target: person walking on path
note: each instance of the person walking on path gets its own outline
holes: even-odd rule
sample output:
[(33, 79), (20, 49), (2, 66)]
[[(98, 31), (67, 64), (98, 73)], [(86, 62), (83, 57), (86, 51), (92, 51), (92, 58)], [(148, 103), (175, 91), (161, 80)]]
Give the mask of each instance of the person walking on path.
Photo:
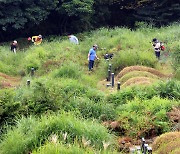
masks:
[(95, 59), (99, 59), (96, 54), (96, 51), (98, 47), (96, 44), (94, 45), (93, 46), (89, 51), (88, 55), (89, 67), (89, 71), (92, 71), (94, 64)]
[(69, 40), (70, 42), (75, 44), (79, 44), (78, 38), (76, 36), (72, 35), (68, 35)]
[(14, 40), (11, 45), (10, 48), (10, 50), (16, 54), (16, 49), (17, 51), (18, 44), (16, 40)]
[(159, 60), (160, 60), (160, 54), (161, 48), (161, 44), (155, 37), (152, 41), (152, 44), (154, 48), (156, 58)]

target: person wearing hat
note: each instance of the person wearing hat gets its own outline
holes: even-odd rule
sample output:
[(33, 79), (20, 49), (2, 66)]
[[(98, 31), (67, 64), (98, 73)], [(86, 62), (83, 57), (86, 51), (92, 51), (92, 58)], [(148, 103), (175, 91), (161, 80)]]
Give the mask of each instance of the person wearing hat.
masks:
[(72, 35), (68, 35), (69, 40), (70, 42), (75, 44), (79, 44), (78, 38), (76, 36)]
[(96, 51), (98, 47), (96, 44), (94, 45), (93, 46), (89, 51), (88, 55), (89, 67), (89, 71), (92, 71), (94, 64), (95, 59), (99, 59), (96, 54)]
[(152, 41), (152, 44), (154, 48), (156, 58), (159, 60), (160, 58), (161, 44), (155, 37)]
[(11, 43), (10, 50), (16, 54), (16, 49), (17, 51), (18, 44), (16, 40), (15, 40)]
[[(39, 36), (32, 36), (32, 39), (31, 39), (34, 44), (36, 45), (40, 45), (42, 41), (42, 35), (37, 35)], [(28, 40), (30, 40), (29, 37)]]

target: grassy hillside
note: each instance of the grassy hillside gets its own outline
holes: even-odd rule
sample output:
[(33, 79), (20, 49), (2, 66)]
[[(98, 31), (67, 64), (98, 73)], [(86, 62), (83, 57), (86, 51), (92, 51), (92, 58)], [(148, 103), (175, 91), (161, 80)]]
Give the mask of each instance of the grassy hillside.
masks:
[[(8, 43), (0, 46), (0, 120), (1, 137), (0, 148), (1, 153), (13, 154), (28, 153), (99, 153), (108, 153), (127, 152), (125, 148), (121, 149), (122, 143), (118, 140), (123, 137), (128, 137), (132, 139), (130, 146), (136, 145), (141, 137), (151, 138), (173, 130), (174, 126), (179, 122), (179, 118), (172, 118), (169, 113), (175, 117), (179, 117), (178, 112), (174, 112), (174, 108), (180, 111), (180, 92), (179, 69), (180, 27), (178, 23), (174, 25), (160, 28), (160, 29), (142, 26), (135, 30), (131, 30), (126, 28), (119, 28), (109, 29), (103, 28), (95, 31), (77, 34), (80, 41), (79, 45), (71, 44), (66, 37), (49, 37), (43, 39), (43, 43), (39, 46), (35, 46), (31, 44), (25, 39), (18, 40), (20, 47), (16, 54), (10, 52)], [(110, 62), (112, 65), (112, 69), (115, 74), (115, 82), (120, 81), (122, 84), (121, 90), (117, 92), (116, 87), (112, 88), (106, 88), (107, 69)], [(97, 54), (100, 59), (95, 61), (95, 69), (91, 72), (88, 71), (88, 63), (87, 58), (88, 52), (93, 44), (98, 44)], [(164, 42), (166, 50), (162, 52), (161, 59), (158, 61), (155, 57), (151, 43), (151, 39), (155, 37)], [(103, 58), (105, 53), (114, 53), (114, 58), (108, 61)], [(31, 77), (31, 67), (35, 68), (35, 75)], [(26, 85), (27, 80), (31, 80), (31, 86)]]

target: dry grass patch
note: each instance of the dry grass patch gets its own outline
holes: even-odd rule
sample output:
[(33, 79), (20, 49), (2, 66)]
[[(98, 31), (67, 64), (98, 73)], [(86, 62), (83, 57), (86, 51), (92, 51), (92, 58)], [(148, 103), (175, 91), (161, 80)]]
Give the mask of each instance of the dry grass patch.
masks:
[(133, 78), (132, 78), (128, 80), (123, 84), (122, 85), (123, 89), (124, 88), (128, 86), (137, 85), (147, 85), (151, 84), (157, 80), (146, 77), (135, 77)]
[(169, 75), (164, 74), (157, 70), (153, 68), (142, 66), (129, 66), (131, 67), (127, 67), (122, 70), (116, 77), (116, 80), (118, 80), (126, 74), (133, 71), (143, 71), (148, 72), (161, 78), (168, 78), (171, 76)]
[(14, 87), (18, 85), (19, 85), (21, 78), (19, 77), (12, 77), (7, 75), (3, 73), (0, 73), (0, 88), (7, 88)]
[(155, 79), (160, 79), (160, 77), (157, 77), (159, 76), (153, 74), (149, 72), (143, 71), (131, 71), (133, 72), (129, 72), (127, 73), (118, 80), (122, 83), (122, 84), (131, 78), (136, 77), (145, 77)]
[(180, 121), (180, 106), (179, 108), (177, 107), (173, 107), (170, 113), (169, 111), (167, 114), (171, 121), (177, 123), (179, 123)]
[(161, 136), (157, 137), (152, 146), (154, 153), (161, 154), (168, 154), (174, 151), (178, 152), (177, 151), (180, 153), (180, 151), (178, 149), (180, 146), (180, 132), (170, 132), (168, 133), (162, 134)]

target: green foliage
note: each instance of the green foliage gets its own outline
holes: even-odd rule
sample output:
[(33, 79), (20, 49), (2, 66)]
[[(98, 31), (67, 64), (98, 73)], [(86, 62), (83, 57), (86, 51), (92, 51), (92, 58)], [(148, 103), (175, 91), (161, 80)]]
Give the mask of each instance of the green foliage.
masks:
[(17, 112), (20, 108), (20, 103), (18, 102), (14, 102), (12, 101), (14, 96), (14, 91), (11, 89), (6, 89), (8, 90), (4, 89), (6, 90), (0, 90), (0, 120), (1, 122), (5, 122), (5, 118), (6, 120), (6, 122), (10, 122), (10, 119), (14, 118), (14, 116), (18, 116), (18, 112)]
[(160, 134), (166, 132), (170, 130), (170, 121), (169, 121), (166, 113), (170, 111), (173, 105), (180, 105), (178, 102), (165, 99), (161, 99), (156, 97), (153, 98), (148, 100), (144, 100), (136, 99), (118, 107), (117, 111), (119, 115), (119, 121), (123, 123), (123, 124), (122, 128), (126, 130), (126, 135), (135, 136), (141, 136), (141, 137), (149, 134), (151, 129), (153, 129), (155, 134)]
[[(38, 48), (32, 48), (30, 51), (32, 52), (26, 56), (23, 61), (25, 65), (25, 67), (27, 71), (27, 72), (31, 72), (30, 71), (33, 66), (36, 70), (40, 67), (41, 63), (47, 59), (47, 54), (46, 50), (42, 47), (36, 47)], [(34, 51), (32, 50), (34, 49)]]
[(95, 152), (96, 151), (90, 148), (83, 148), (78, 145), (70, 145), (68, 146), (64, 144), (60, 143), (53, 143), (49, 142), (44, 145), (40, 147), (36, 150), (33, 151), (32, 154), (58, 154), (62, 153), (65, 154), (83, 153), (94, 154)]
[[(39, 46), (31, 46), (27, 49), (21, 50), (16, 54), (8, 52), (8, 45), (0, 46), (0, 71), (12, 75), (18, 75), (20, 71), (25, 73), (21, 81), (20, 85), (11, 89), (0, 89), (0, 112), (1, 128), (4, 135), (1, 135), (0, 151), (14, 153), (43, 152), (46, 150), (52, 153), (60, 148), (65, 149), (67, 146), (67, 152), (72, 150), (67, 145), (75, 150), (79, 150), (83, 152), (102, 152), (102, 142), (108, 140), (103, 133), (98, 132), (102, 129), (108, 131), (97, 123), (116, 121), (122, 122), (119, 128), (125, 131), (125, 135), (136, 136), (147, 136), (154, 132), (157, 134), (170, 130), (171, 124), (166, 115), (174, 105), (179, 105), (180, 93), (180, 85), (179, 81), (173, 80), (166, 81), (149, 86), (140, 86), (125, 88), (117, 92), (113, 89), (113, 93), (109, 95), (109, 89), (105, 89), (104, 85), (107, 72), (108, 63), (112, 63), (113, 70), (119, 71), (126, 66), (139, 64), (157, 68), (157, 63), (160, 70), (165, 64), (161, 62), (157, 62), (155, 58), (151, 43), (152, 38), (156, 37), (167, 41), (167, 51), (177, 52), (175, 45), (179, 43), (178, 25), (164, 27), (158, 29), (150, 27), (146, 28), (142, 26), (135, 31), (125, 28), (116, 28), (112, 29), (102, 28), (98, 30), (77, 35), (80, 41), (79, 45), (71, 44), (65, 36), (61, 37), (54, 37), (49, 40), (43, 39), (43, 43)], [(88, 72), (87, 53), (94, 43), (98, 44), (97, 54), (100, 59), (95, 62), (94, 72)], [(36, 118), (25, 118), (18, 122), (18, 126), (11, 130), (6, 134), (3, 126), (8, 122), (9, 127), (13, 127), (14, 121), (24, 115), (25, 117), (36, 116)], [(92, 143), (90, 149), (83, 148), (81, 141), (83, 136)], [(59, 148), (55, 148), (49, 139), (53, 134), (57, 135)], [(109, 61), (104, 60), (104, 53), (114, 53), (113, 59)], [(139, 72), (132, 71), (125, 76), (123, 80), (127, 80), (130, 76), (138, 76)], [(29, 73), (32, 66), (36, 69), (35, 76), (31, 77)], [(64, 141), (62, 135), (68, 131), (68, 139)], [(26, 84), (27, 79), (31, 80), (31, 84), (28, 88)], [(73, 115), (57, 114), (64, 111)], [(0, 83), (5, 78), (0, 73)], [(146, 76), (156, 77), (147, 73), (141, 73)], [(98, 127), (93, 127), (94, 123), (95, 120)], [(76, 116), (80, 119), (72, 118)], [(167, 60), (171, 60), (168, 56)], [(100, 86), (104, 86), (102, 90)], [(113, 153), (112, 150), (108, 153)]]
[(172, 61), (173, 67), (176, 72), (176, 76), (178, 80), (180, 77), (180, 45), (179, 45), (177, 46), (176, 46), (175, 50), (172, 55)]
[(69, 103), (65, 103), (64, 106), (64, 110), (67, 111), (75, 111), (79, 112), (81, 116), (87, 119), (97, 119), (102, 121), (109, 120), (114, 120), (116, 116), (116, 114), (114, 106), (111, 104), (107, 104), (107, 103), (103, 101), (96, 103), (86, 98), (80, 97), (80, 98), (72, 100)]
[(12, 28), (16, 29), (20, 29), (25, 28), (25, 25), (31, 25), (38, 24), (47, 18), (47, 17), (50, 13), (50, 10), (52, 10), (57, 6), (58, 0), (44, 0), (38, 1), (38, 2), (33, 0), (25, 1), (18, 0), (14, 1), (9, 0), (11, 1), (2, 0), (0, 3), (0, 25), (4, 31), (10, 30), (11, 32)]
[(24, 56), (24, 53), (20, 52), (22, 51), (17, 51), (17, 52), (16, 56), (13, 52), (9, 51), (11, 50), (7, 47), (9, 46), (0, 46), (0, 72), (9, 74), (10, 75), (17, 75), (19, 74), (19, 70), (23, 69), (22, 68), (22, 67), (18, 65), (21, 63)]
[(94, 118), (100, 120), (111, 119), (115, 119), (115, 113), (114, 108), (112, 104), (107, 104), (104, 101), (104, 93), (81, 84), (77, 81), (72, 79), (66, 79), (64, 78), (56, 80), (48, 80), (43, 78), (41, 79), (33, 81), (31, 87), (22, 87), (13, 92), (13, 90), (5, 90), (1, 91), (0, 103), (1, 105), (1, 121), (3, 124), (5, 120), (9, 122), (14, 122), (16, 116), (21, 115), (36, 115), (40, 116), (42, 114), (49, 112), (56, 112), (60, 110), (71, 111), (77, 113), (81, 116), (85, 118)]
[(37, 119), (32, 117), (27, 118), (24, 118), (17, 122), (17, 126), (13, 129), (8, 131), (3, 140), (0, 144), (1, 153), (17, 154), (22, 153), (26, 153), (44, 144), (48, 139), (51, 135), (55, 134), (59, 136), (59, 140), (63, 142), (63, 134), (67, 132), (67, 137), (64, 141), (64, 142), (69, 143), (73, 143), (76, 139), (80, 144), (83, 137), (87, 140), (91, 140), (91, 145), (93, 145), (98, 148), (102, 149), (102, 142), (105, 141), (110, 141), (112, 142), (113, 137), (114, 136), (109, 134), (106, 128), (105, 128), (101, 125), (95, 122), (86, 121), (81, 119), (78, 119), (74, 117), (70, 114), (62, 113), (62, 114), (47, 116), (42, 117), (41, 119)]
[(154, 1), (156, 0), (153, 0), (149, 1), (145, 1), (145, 5), (138, 7), (140, 8), (135, 9), (136, 11), (135, 15), (139, 20), (148, 22), (152, 22), (156, 23), (160, 25), (164, 24), (168, 24), (170, 22), (176, 21), (180, 14), (179, 13), (179, 3), (176, 1), (171, 1), (165, 0), (160, 2)]
[(151, 67), (155, 67), (157, 61), (154, 56), (152, 52), (147, 52), (141, 51), (137, 52), (132, 50), (123, 51), (119, 52), (119, 54), (114, 58), (113, 59), (113, 63), (114, 69), (115, 71), (123, 69), (124, 67), (136, 65), (143, 65)]
[(60, 69), (58, 69), (54, 76), (57, 78), (58, 77), (65, 78), (69, 78), (80, 79), (81, 77), (82, 71), (81, 73), (80, 66), (77, 65), (73, 63), (69, 63), (67, 64), (63, 64)]
[(163, 98), (175, 99), (179, 100), (177, 99), (180, 99), (180, 82), (178, 81), (173, 80), (171, 81), (172, 80), (168, 81), (165, 83), (161, 82), (156, 88), (155, 90), (156, 90), (158, 95)]
[(154, 97), (154, 96), (158, 96), (161, 98), (175, 99), (178, 100), (180, 99), (180, 82), (175, 80), (170, 80), (166, 82), (160, 82), (157, 84), (150, 86), (146, 87), (136, 86), (131, 88), (127, 88), (117, 93), (111, 95), (107, 97), (107, 101), (116, 105), (119, 105), (127, 103), (127, 101), (130, 101), (134, 99), (135, 98), (139, 98), (143, 100), (150, 99)]

